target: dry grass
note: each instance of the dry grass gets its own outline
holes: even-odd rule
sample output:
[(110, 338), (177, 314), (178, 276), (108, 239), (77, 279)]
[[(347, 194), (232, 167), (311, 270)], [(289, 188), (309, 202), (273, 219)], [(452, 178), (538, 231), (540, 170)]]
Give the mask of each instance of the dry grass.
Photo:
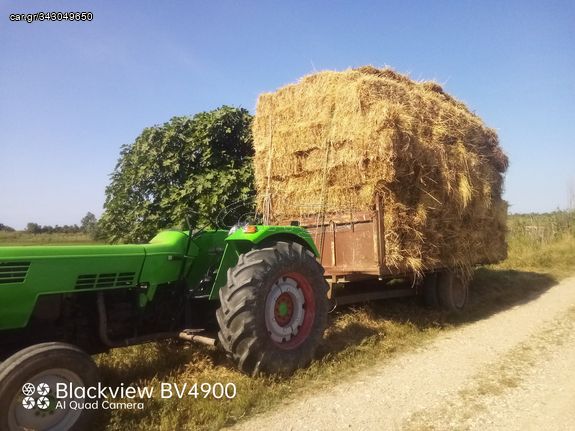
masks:
[(354, 374), (375, 364), (384, 362), (403, 352), (422, 347), (443, 332), (537, 297), (557, 281), (553, 276), (518, 270), (484, 268), (478, 272), (472, 286), (471, 309), (464, 317), (450, 317), (441, 312), (424, 308), (416, 298), (381, 301), (350, 307), (344, 307), (331, 314), (329, 328), (313, 364), (307, 369), (299, 371), (289, 379), (266, 377), (251, 378), (236, 371), (233, 364), (217, 349), (177, 343), (159, 343), (114, 350), (109, 354), (101, 355), (97, 360), (104, 371), (105, 381), (112, 385), (122, 383), (158, 387), (161, 382), (183, 383), (208, 382), (232, 382), (237, 385), (238, 395), (236, 399), (228, 401), (209, 399), (155, 400), (142, 411), (116, 411), (100, 416), (100, 424), (108, 430), (122, 430), (130, 423), (130, 429), (180, 430), (215, 430), (269, 409), (279, 408), (282, 402), (324, 389), (345, 379), (353, 378)]
[[(101, 417), (101, 425), (110, 430), (124, 429), (129, 423), (131, 429), (186, 430), (215, 430), (266, 410), (277, 408), (283, 402), (330, 386), (372, 365), (387, 360), (404, 351), (423, 346), (437, 335), (460, 325), (482, 319), (507, 308), (536, 298), (556, 283), (558, 279), (575, 272), (575, 237), (565, 230), (557, 239), (541, 244), (538, 239), (529, 244), (516, 240), (515, 234), (510, 240), (510, 256), (508, 261), (496, 266), (480, 268), (473, 281), (470, 310), (464, 317), (456, 318), (422, 307), (415, 298), (381, 301), (337, 310), (330, 315), (330, 325), (316, 361), (307, 370), (301, 370), (288, 380), (265, 377), (250, 378), (236, 371), (221, 352), (210, 348), (173, 344), (154, 344), (114, 350), (108, 355), (102, 355), (98, 360), (105, 371), (106, 380), (113, 383), (128, 382), (139, 385), (156, 385), (163, 381), (176, 383), (211, 382), (234, 382), (238, 388), (238, 397), (231, 401), (209, 400), (156, 400), (143, 411), (137, 412), (116, 411)], [(487, 384), (481, 390), (490, 390)]]
[(199, 346), (185, 346), (178, 343), (158, 343), (115, 350), (98, 358), (98, 363), (104, 371), (106, 381), (113, 386), (123, 382), (159, 388), (161, 382), (183, 383), (220, 382), (232, 382), (237, 385), (238, 397), (232, 400), (197, 399), (154, 400), (141, 411), (113, 411), (110, 416), (103, 415), (99, 420), (109, 430), (122, 430), (129, 422), (131, 429), (187, 430), (216, 429), (232, 424), (245, 417), (272, 408), (282, 401), (326, 387), (355, 372), (404, 350), (417, 346), (437, 333), (441, 328), (425, 315), (420, 316), (421, 321), (411, 322), (400, 316), (400, 308), (412, 307), (406, 304), (397, 304), (392, 318), (388, 310), (376, 305), (345, 309), (332, 316), (332, 322), (318, 354), (318, 360), (307, 369), (299, 371), (289, 379), (266, 377), (251, 378), (236, 371), (221, 352), (215, 349)]
[(443, 92), (439, 84), (427, 82), (418, 83), (389, 69), (363, 68), (341, 72), (326, 71), (304, 77), (299, 82), (260, 96), (254, 124), (255, 172), (259, 208), (270, 222), (300, 219), (326, 212), (329, 218), (355, 218), (359, 212), (372, 211), (377, 195), (383, 200), (385, 214), (387, 265), (419, 271), (440, 264), (469, 268), (470, 263), (496, 261), (505, 257), (506, 250), (504, 241), (506, 204), (500, 197), (507, 159), (498, 145), (498, 136), (464, 105)]

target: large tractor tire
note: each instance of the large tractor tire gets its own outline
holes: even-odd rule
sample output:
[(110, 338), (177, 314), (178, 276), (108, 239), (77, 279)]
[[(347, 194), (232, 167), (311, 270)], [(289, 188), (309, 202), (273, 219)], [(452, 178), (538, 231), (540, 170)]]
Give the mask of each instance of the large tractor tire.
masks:
[(328, 286), (323, 276), (324, 271), (312, 252), (298, 243), (280, 241), (266, 247), (253, 250), (240, 256), (236, 266), (227, 271), (227, 284), (219, 292), (221, 305), (216, 314), (220, 329), (219, 340), (221, 344), (243, 372), (252, 375), (259, 373), (289, 375), (295, 370), (306, 366), (311, 362), (327, 325), (328, 303), (327, 292)]
[[(90, 401), (72, 397), (62, 400), (56, 398), (56, 384), (62, 383), (76, 387), (97, 386), (98, 370), (90, 356), (73, 345), (57, 342), (49, 342), (31, 346), (16, 353), (0, 364), (0, 431), (27, 430), (52, 430), (57, 431), (90, 429), (93, 410), (73, 409), (69, 408), (69, 401)], [(58, 401), (66, 401), (66, 408), (59, 408)]]
[(469, 281), (455, 272), (448, 271), (444, 271), (438, 274), (437, 284), (437, 288), (439, 303), (442, 308), (447, 311), (456, 314), (462, 314), (468, 304), (469, 296)]

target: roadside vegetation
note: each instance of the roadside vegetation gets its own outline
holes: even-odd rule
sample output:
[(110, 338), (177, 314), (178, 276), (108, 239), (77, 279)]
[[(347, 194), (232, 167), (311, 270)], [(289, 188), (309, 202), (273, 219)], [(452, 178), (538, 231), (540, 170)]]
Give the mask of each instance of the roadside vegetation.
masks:
[(571, 211), (557, 211), (552, 213), (540, 214), (514, 215), (509, 217), (508, 225), (509, 231), (508, 239), (510, 250), (508, 259), (497, 268), (530, 270), (536, 272), (549, 273), (556, 277), (561, 278), (575, 273), (575, 210)]
[[(575, 212), (558, 211), (550, 214), (514, 215), (509, 217), (509, 258), (501, 264), (479, 268), (473, 281), (470, 309), (463, 317), (450, 317), (439, 311), (427, 309), (415, 298), (371, 302), (367, 304), (338, 308), (330, 316), (330, 324), (316, 361), (307, 369), (299, 371), (289, 379), (266, 377), (251, 378), (236, 371), (230, 361), (218, 349), (174, 341), (117, 349), (96, 358), (102, 370), (104, 383), (113, 386), (119, 385), (152, 386), (158, 394), (161, 383), (188, 384), (188, 388), (195, 383), (235, 383), (238, 395), (232, 400), (207, 398), (199, 391), (197, 400), (191, 397), (147, 400), (143, 410), (119, 410), (104, 412), (98, 418), (98, 426), (109, 430), (138, 429), (181, 430), (217, 429), (266, 410), (280, 407), (282, 401), (324, 388), (376, 363), (380, 363), (403, 351), (423, 346), (438, 335), (458, 326), (483, 318), (510, 307), (536, 298), (563, 278), (575, 273)], [(87, 242), (91, 238), (86, 235), (37, 234), (13, 232), (1, 232), (0, 245), (42, 243), (46, 244)]]

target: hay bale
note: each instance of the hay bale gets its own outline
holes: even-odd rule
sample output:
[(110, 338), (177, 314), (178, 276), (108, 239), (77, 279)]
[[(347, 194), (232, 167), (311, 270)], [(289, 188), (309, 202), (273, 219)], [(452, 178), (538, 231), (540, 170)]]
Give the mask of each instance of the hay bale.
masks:
[(379, 69), (369, 66), (340, 72), (326, 71), (306, 76), (296, 83), (259, 97), (254, 124), (255, 168), (258, 207), (269, 223), (279, 223), (325, 212), (328, 219), (336, 214), (353, 214), (374, 209), (376, 198), (382, 199), (385, 213), (386, 265), (418, 271), (437, 266), (469, 267), (473, 263), (498, 261), (506, 256), (505, 231), (506, 204), (501, 198), (503, 178), (508, 162), (498, 143), (498, 136), (463, 104), (445, 93), (439, 84), (431, 82), (416, 82), (390, 69)]

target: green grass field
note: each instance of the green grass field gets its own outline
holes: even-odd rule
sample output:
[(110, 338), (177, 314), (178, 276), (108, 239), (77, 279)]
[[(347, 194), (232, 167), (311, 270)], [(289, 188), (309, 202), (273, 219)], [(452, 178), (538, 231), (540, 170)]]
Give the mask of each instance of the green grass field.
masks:
[(13, 232), (0, 231), (0, 246), (19, 246), (42, 245), (68, 245), (91, 244), (96, 243), (89, 235), (82, 233), (73, 234), (55, 233), (41, 233), (35, 234), (17, 231)]
[[(546, 215), (511, 216), (509, 220), (509, 259), (498, 265), (478, 268), (472, 283), (470, 306), (464, 317), (450, 317), (441, 312), (424, 308), (416, 298), (381, 301), (338, 309), (330, 315), (330, 325), (315, 361), (308, 369), (301, 370), (289, 379), (266, 377), (250, 378), (236, 371), (224, 354), (217, 349), (178, 342), (155, 343), (113, 350), (96, 358), (102, 370), (104, 383), (114, 386), (118, 384), (159, 387), (160, 382), (185, 383), (236, 383), (238, 396), (232, 400), (198, 399), (191, 398), (164, 400), (157, 398), (147, 401), (144, 410), (118, 410), (101, 413), (98, 426), (110, 430), (139, 429), (179, 430), (214, 429), (237, 422), (256, 413), (275, 408), (284, 400), (324, 388), (376, 363), (380, 363), (402, 352), (425, 344), (441, 333), (538, 297), (562, 278), (575, 273), (575, 213), (555, 213)], [(82, 242), (80, 238), (69, 240), (61, 239), (71, 243)], [(55, 243), (44, 236), (37, 241)], [(29, 244), (20, 237), (13, 242)], [(0, 245), (5, 241), (0, 235)]]

